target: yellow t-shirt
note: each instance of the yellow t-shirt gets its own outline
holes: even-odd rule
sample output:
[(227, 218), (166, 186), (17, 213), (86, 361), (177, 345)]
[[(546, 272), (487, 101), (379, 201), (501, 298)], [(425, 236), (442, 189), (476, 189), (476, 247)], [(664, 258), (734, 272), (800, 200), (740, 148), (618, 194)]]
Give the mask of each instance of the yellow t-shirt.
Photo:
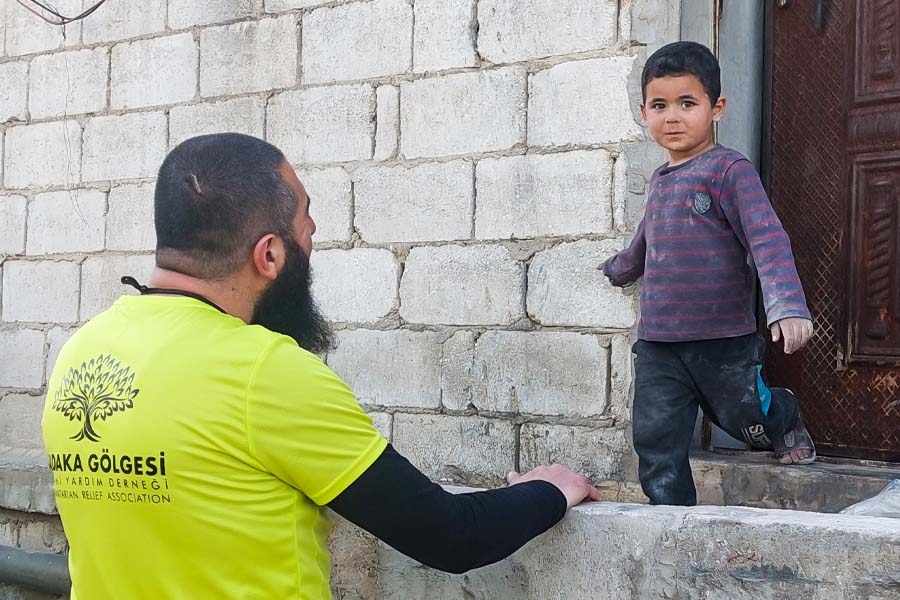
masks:
[(326, 544), (330, 527), (322, 506), (336, 497), (372, 464), (387, 445), (344, 382), (317, 357), (299, 348), (292, 339), (245, 323), (195, 299), (178, 296), (122, 296), (113, 306), (80, 329), (62, 349), (50, 381), (43, 417), (44, 439), (54, 477), (57, 505), (69, 542), (73, 600), (186, 599), (329, 599), (330, 559)]

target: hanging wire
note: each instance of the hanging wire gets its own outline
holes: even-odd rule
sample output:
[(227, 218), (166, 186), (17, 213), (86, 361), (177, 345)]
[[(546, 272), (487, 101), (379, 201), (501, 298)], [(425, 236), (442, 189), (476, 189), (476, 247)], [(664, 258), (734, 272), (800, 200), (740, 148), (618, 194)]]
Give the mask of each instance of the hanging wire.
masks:
[[(40, 0), (15, 0), (22, 6), (48, 23), (55, 25), (62, 26), (85, 18), (90, 15), (106, 2), (106, 0), (99, 0), (89, 8), (77, 15), (69, 17), (63, 15)], [(42, 13), (42, 10), (56, 18), (51, 18)]]

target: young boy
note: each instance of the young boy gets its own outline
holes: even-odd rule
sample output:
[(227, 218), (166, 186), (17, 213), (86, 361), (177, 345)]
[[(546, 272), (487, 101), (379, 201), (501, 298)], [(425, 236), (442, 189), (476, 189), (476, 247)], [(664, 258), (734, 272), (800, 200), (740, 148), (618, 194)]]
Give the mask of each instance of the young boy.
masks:
[(774, 450), (784, 464), (807, 464), (816, 460), (815, 448), (800, 415), (797, 400), (787, 388), (768, 388), (760, 376), (765, 341), (757, 334), (752, 273), (748, 253), (759, 274), (768, 324), (774, 342), (783, 339), (786, 354), (802, 348), (814, 331), (788, 239), (750, 162), (743, 155), (713, 142), (713, 124), (722, 118), (726, 101), (720, 94), (720, 69), (716, 59), (705, 45), (682, 41), (661, 48), (648, 59), (642, 75), (643, 97), (642, 113), (653, 139), (668, 151), (669, 159), (652, 177), (644, 217), (630, 246), (599, 267), (614, 286), (627, 286), (642, 276), (641, 314), (636, 345), (633, 433), (643, 491), (653, 504), (695, 505), (696, 494), (688, 458), (698, 406), (722, 429), (755, 448)]

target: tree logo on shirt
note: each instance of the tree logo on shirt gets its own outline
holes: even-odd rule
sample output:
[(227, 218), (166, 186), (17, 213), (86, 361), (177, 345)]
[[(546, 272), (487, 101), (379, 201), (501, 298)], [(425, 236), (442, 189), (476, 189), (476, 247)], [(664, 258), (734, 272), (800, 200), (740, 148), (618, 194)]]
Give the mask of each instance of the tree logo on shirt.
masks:
[(78, 369), (70, 368), (56, 394), (52, 408), (60, 412), (70, 420), (81, 422), (81, 429), (70, 438), (77, 441), (85, 439), (95, 442), (100, 441), (100, 435), (95, 431), (94, 426), (98, 420), (104, 421), (115, 413), (124, 411), (133, 407), (133, 401), (140, 391), (133, 387), (135, 375), (128, 366), (124, 366), (110, 355), (101, 355), (81, 365)]
[(711, 205), (711, 198), (709, 194), (701, 192), (696, 192), (693, 197), (693, 204), (694, 208), (697, 212), (701, 214), (705, 214), (710, 209)]

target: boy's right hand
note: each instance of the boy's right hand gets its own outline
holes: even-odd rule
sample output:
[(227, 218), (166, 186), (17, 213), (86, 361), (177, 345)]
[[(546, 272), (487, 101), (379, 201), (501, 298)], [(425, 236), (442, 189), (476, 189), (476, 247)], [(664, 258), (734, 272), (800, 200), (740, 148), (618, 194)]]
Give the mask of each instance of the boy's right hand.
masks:
[(621, 288), (627, 292), (634, 288), (636, 281), (620, 281), (615, 279), (608, 274), (604, 269), (606, 262), (597, 265), (596, 270), (601, 274), (607, 278), (612, 286)]

